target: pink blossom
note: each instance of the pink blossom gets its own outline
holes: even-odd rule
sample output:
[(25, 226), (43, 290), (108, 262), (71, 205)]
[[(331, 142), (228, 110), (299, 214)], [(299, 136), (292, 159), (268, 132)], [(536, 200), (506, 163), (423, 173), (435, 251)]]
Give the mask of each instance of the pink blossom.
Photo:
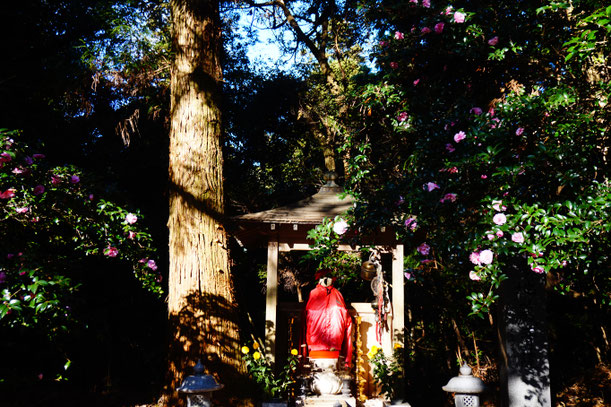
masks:
[(531, 266), (532, 271), (538, 274), (543, 274), (545, 270), (544, 269), (544, 268), (533, 263)]
[(441, 13), (444, 15), (450, 15), (452, 13), (453, 9), (453, 7), (451, 6), (449, 6), (445, 9), (446, 10)]
[(492, 116), (496, 115), (495, 114), (495, 110), (494, 107), (490, 107), (488, 111), (488, 113)]
[(339, 235), (343, 235), (347, 231), (349, 226), (347, 222), (345, 220), (341, 219), (335, 223), (333, 227), (334, 232)]
[(455, 151), (455, 149), (451, 143), (447, 143), (445, 148), (446, 148), (447, 151), (451, 153)]
[(440, 34), (443, 32), (445, 24), (442, 22), (438, 22), (434, 27), (434, 29), (435, 33)]
[(408, 117), (408, 116), (407, 112), (401, 112), (397, 118), (399, 122), (404, 122)]
[(20, 214), (28, 213), (29, 209), (28, 207), (18, 207), (20, 208), (16, 208), (16, 212)]
[(128, 234), (128, 238), (132, 240), (136, 237), (136, 233), (133, 231), (129, 231)]
[(115, 247), (109, 246), (106, 250), (105, 248), (104, 254), (109, 257), (116, 257), (118, 254), (118, 249)]
[(431, 4), (430, 5), (430, 0), (423, 0), (422, 3), (423, 7), (428, 8), (430, 8)]
[(415, 219), (410, 217), (406, 220), (405, 221), (405, 227), (409, 227), (412, 231), (415, 231), (417, 227), (417, 223)]
[(407, 272), (405, 272), (404, 275), (407, 280), (410, 280), (412, 277), (411, 273)]
[(502, 200), (497, 200), (499, 201), (493, 201), (492, 204), (493, 209), (500, 212), (504, 211), (508, 208), (504, 205), (502, 205)]
[(483, 179), (487, 179), (488, 176), (485, 174), (481, 174), (480, 178)]
[(496, 236), (499, 237), (499, 238), (504, 236), (504, 235), (503, 231), (500, 231), (500, 230), (496, 232)]
[(45, 155), (44, 154), (36, 153), (37, 154), (33, 154), (33, 158), (36, 159), (44, 159), (45, 157)]
[(418, 0), (410, 0), (410, 4), (411, 3), (417, 4), (418, 2)]
[(70, 182), (74, 184), (79, 183), (80, 181), (80, 177), (77, 175), (72, 175), (70, 178)]
[(469, 272), (469, 278), (474, 281), (480, 281), (481, 279), (481, 277), (473, 270)]
[(524, 128), (520, 127), (518, 128), (517, 128), (515, 133), (517, 137), (518, 136), (521, 136), (523, 134), (524, 130)]
[(566, 262), (568, 261), (564, 260), (559, 264), (563, 267), (566, 267), (568, 263)]
[(440, 202), (443, 203), (446, 201), (455, 202), (457, 199), (457, 194), (455, 193), (447, 193), (441, 200), (440, 198)]
[(418, 85), (419, 81), (420, 83), (420, 79), (417, 79), (413, 81), (413, 85), (415, 86)]
[(521, 232), (517, 232), (512, 234), (511, 239), (514, 242), (519, 243), (523, 243), (524, 241), (524, 237), (522, 233)]
[(43, 185), (37, 185), (33, 190), (34, 195), (42, 195), (40, 194), (44, 193), (45, 189)]
[(453, 18), (455, 23), (463, 23), (465, 20), (466, 15), (464, 13), (460, 12), (455, 12)]
[(148, 260), (147, 263), (147, 267), (148, 267), (154, 271), (156, 271), (158, 268), (154, 260)]
[(15, 196), (15, 190), (14, 188), (10, 188), (1, 193), (0, 191), (0, 199), (9, 199)]
[(436, 189), (437, 189), (441, 188), (436, 183), (432, 182), (428, 182), (424, 187), (426, 189), (430, 192)]
[(472, 252), (469, 257), (469, 259), (472, 263), (476, 265), (480, 265), (481, 264), (480, 257), (480, 253), (478, 252)]
[(430, 251), (430, 247), (428, 244), (424, 243), (421, 244), (421, 245), (417, 247), (417, 251), (422, 255), (428, 255)]
[(23, 168), (19, 167), (15, 167), (12, 171), (13, 174), (18, 175), (23, 174), (25, 171), (24, 172)]
[(142, 258), (137, 262), (142, 263), (146, 263), (148, 262), (148, 258)]
[(90, 194), (88, 197), (88, 198), (90, 201), (94, 200), (94, 194)]
[(488, 44), (491, 46), (495, 46), (498, 42), (499, 39), (498, 36), (494, 36), (488, 40)]
[(54, 174), (51, 178), (51, 183), (52, 185), (56, 185), (60, 183), (61, 182), (61, 178)]
[(397, 62), (390, 62), (390, 67), (393, 69), (397, 69), (399, 65), (398, 64)]
[(490, 128), (493, 128), (491, 129), (497, 128), (498, 124), (500, 123), (500, 119), (496, 118), (491, 119)]
[(388, 42), (386, 41), (380, 41), (379, 44), (381, 47), (386, 47), (388, 44)]
[(457, 144), (458, 143), (466, 138), (466, 133), (465, 135), (464, 131), (460, 131), (454, 135), (454, 140)]
[(479, 253), (479, 259), (482, 264), (488, 265), (492, 263), (493, 259), (494, 256), (492, 251), (487, 249), (488, 250), (484, 250)]
[(394, 37), (396, 38), (394, 39), (400, 40), (404, 39), (404, 34), (402, 32), (398, 31), (396, 31)]
[(138, 219), (136, 215), (131, 213), (128, 213), (125, 218), (125, 222), (126, 222), (131, 225), (132, 224), (136, 223)]
[(427, 34), (431, 32), (432, 31), (431, 29), (427, 27), (423, 27), (421, 30), (422, 35), (423, 34)]
[(470, 113), (472, 113), (476, 115), (481, 115), (482, 113), (482, 109), (479, 107), (474, 107), (470, 109)]
[(506, 223), (506, 218), (505, 214), (501, 213), (496, 213), (493, 218), (493, 222), (497, 225), (502, 225)]
[(494, 235), (496, 234), (489, 233), (485, 236), (487, 236), (488, 240), (494, 240), (496, 236)]

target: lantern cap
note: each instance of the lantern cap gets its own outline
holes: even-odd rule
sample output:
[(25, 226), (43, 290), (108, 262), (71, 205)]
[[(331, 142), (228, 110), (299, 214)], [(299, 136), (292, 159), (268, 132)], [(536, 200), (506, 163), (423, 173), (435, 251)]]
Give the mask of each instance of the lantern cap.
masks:
[(214, 376), (207, 374), (203, 374), (205, 368), (199, 359), (194, 368), (194, 375), (190, 375), (186, 377), (177, 391), (181, 393), (187, 393), (192, 394), (209, 392), (221, 389), (225, 386), (218, 383)]
[(451, 378), (449, 381), (442, 389), (447, 392), (470, 394), (475, 394), (483, 392), (485, 389), (485, 385), (482, 380), (472, 375), (472, 368), (465, 363), (460, 367), (459, 376)]

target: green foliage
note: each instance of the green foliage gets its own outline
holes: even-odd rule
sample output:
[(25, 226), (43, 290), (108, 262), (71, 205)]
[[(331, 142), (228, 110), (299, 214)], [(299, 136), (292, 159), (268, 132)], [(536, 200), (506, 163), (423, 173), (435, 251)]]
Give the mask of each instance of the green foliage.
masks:
[(287, 357), (287, 361), (277, 375), (275, 373), (271, 363), (266, 358), (256, 341), (251, 346), (254, 352), (250, 353), (250, 349), (247, 345), (242, 347), (243, 358), (250, 375), (261, 388), (267, 398), (273, 398), (282, 397), (287, 398), (289, 394), (291, 386), (295, 383), (295, 375), (298, 364), (298, 353), (296, 349), (292, 349), (290, 353)]
[(373, 368), (373, 375), (375, 384), (380, 386), (382, 394), (389, 400), (393, 400), (399, 393), (403, 382), (404, 368), (404, 350), (402, 346), (395, 346), (392, 357), (386, 357), (382, 349), (374, 345), (368, 354), (369, 361)]
[(73, 166), (51, 166), (43, 154), (35, 153), (19, 141), (20, 132), (1, 129), (0, 134), (0, 146), (2, 161), (0, 171), (0, 217), (0, 234), (2, 242), (0, 253), (0, 288), (2, 296), (0, 304), (0, 322), (7, 327), (38, 327), (52, 336), (67, 329), (74, 321), (70, 306), (86, 271), (80, 268), (85, 256), (95, 256), (112, 267), (113, 262), (122, 261), (132, 262), (134, 274), (149, 291), (161, 295), (160, 277), (154, 260), (155, 252), (150, 234), (140, 226), (142, 215), (138, 212), (131, 212), (113, 203), (97, 197), (91, 177)]

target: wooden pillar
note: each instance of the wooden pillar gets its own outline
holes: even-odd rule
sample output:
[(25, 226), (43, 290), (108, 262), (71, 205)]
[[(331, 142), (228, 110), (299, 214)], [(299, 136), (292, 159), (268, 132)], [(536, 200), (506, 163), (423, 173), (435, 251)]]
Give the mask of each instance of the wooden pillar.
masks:
[(278, 249), (279, 247), (277, 239), (268, 241), (267, 275), (266, 304), (265, 340), (265, 348), (266, 354), (270, 359), (273, 364), (275, 361), (275, 349), (277, 318), (278, 271)]
[(392, 262), (392, 292), (393, 324), (392, 343), (397, 343), (404, 344), (404, 326), (405, 328), (404, 311), (405, 304), (404, 295), (404, 248), (403, 244), (397, 244), (392, 253), (393, 257)]

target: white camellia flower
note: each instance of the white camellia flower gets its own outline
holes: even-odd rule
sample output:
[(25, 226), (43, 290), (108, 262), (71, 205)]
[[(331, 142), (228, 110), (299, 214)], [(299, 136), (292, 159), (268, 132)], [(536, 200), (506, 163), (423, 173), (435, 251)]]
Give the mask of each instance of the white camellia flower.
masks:
[(347, 230), (349, 226), (347, 222), (345, 220), (341, 219), (335, 223), (333, 227), (334, 232), (339, 235), (343, 235)]

